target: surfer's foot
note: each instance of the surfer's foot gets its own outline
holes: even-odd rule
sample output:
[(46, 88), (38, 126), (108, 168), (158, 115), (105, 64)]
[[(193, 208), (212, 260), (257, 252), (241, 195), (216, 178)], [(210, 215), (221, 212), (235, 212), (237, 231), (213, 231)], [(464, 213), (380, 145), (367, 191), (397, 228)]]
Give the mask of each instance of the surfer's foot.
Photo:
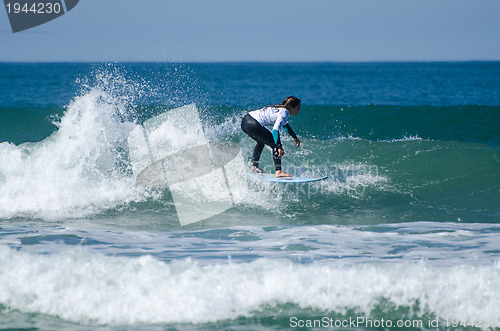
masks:
[(280, 170), (279, 170), (277, 171), (276, 172), (276, 177), (291, 177), (293, 176)]
[(252, 166), (251, 171), (255, 173), (264, 173), (266, 172), (262, 169), (258, 167), (254, 166)]

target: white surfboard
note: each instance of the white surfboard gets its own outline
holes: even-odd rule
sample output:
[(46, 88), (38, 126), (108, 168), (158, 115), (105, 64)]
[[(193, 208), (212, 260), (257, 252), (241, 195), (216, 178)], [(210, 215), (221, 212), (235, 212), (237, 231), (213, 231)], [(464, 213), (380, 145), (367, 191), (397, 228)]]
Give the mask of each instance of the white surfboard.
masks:
[(328, 176), (316, 177), (276, 177), (273, 175), (261, 175), (262, 179), (263, 179), (270, 182), (283, 183), (304, 183), (318, 181), (324, 180), (328, 178)]

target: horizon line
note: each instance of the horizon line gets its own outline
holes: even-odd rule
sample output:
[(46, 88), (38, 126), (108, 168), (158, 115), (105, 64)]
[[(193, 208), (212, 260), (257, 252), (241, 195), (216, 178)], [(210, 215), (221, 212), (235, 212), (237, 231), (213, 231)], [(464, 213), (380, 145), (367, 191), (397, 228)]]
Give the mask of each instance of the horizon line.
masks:
[(108, 64), (145, 63), (151, 64), (168, 63), (191, 64), (323, 64), (344, 64), (397, 63), (467, 63), (490, 62), (500, 62), (500, 59), (471, 59), (469, 60), (296, 60), (292, 61), (288, 60), (281, 61), (271, 60), (270, 61), (264, 60), (208, 60), (204, 61), (194, 60), (166, 60), (162, 61), (148, 60), (124, 60), (120, 61), (114, 60), (59, 60), (8, 61), (0, 60), (0, 64)]

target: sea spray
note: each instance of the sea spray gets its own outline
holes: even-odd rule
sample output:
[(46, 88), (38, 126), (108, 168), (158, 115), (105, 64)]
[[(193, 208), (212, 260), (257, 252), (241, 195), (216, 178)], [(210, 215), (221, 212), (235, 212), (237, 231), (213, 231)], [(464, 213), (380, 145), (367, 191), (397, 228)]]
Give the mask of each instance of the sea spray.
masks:
[(37, 218), (58, 219), (70, 217), (83, 217), (126, 202), (140, 200), (143, 193), (135, 187), (134, 183), (120, 165), (124, 162), (121, 151), (122, 142), (133, 127), (133, 123), (121, 122), (118, 118), (120, 105), (116, 105), (113, 98), (103, 91), (96, 89), (74, 99), (58, 124), (59, 129), (43, 141), (35, 143), (27, 143), (17, 146), (6, 143), (0, 144), (0, 169), (4, 182), (0, 189), (0, 214), (4, 217), (28, 216)]
[[(141, 202), (152, 197), (161, 198), (164, 193), (147, 191), (136, 186), (130, 165), (126, 140), (131, 131), (140, 123), (154, 114), (167, 111), (170, 105), (181, 102), (186, 95), (181, 86), (191, 86), (190, 90), (196, 90), (190, 80), (188, 71), (178, 71), (175, 66), (166, 66), (160, 70), (169, 75), (169, 80), (150, 82), (142, 76), (115, 65), (95, 65), (90, 74), (76, 79), (75, 83), (81, 91), (65, 108), (64, 112), (53, 118), (57, 129), (50, 136), (38, 142), (15, 145), (7, 142), (0, 143), (0, 218), (29, 217), (53, 220), (87, 217), (134, 202)], [(151, 109), (151, 102), (160, 104)]]

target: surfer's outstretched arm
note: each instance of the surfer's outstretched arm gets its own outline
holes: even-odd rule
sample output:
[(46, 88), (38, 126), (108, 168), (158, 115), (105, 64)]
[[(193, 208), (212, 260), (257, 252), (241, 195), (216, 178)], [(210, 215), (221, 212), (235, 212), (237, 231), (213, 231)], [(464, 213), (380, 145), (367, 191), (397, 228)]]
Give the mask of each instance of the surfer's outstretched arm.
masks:
[(286, 124), (284, 127), (284, 128), (288, 133), (288, 134), (295, 140), (296, 144), (297, 149), (300, 145), (300, 141), (294, 132), (289, 124)]

